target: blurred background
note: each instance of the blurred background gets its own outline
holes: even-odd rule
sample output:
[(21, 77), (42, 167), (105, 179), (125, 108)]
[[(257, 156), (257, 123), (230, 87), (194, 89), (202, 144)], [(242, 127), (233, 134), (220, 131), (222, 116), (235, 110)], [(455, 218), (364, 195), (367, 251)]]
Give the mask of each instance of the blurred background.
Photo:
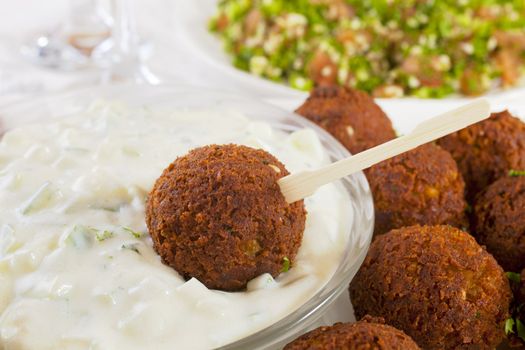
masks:
[(0, 13), (0, 105), (38, 94), (123, 81), (201, 86), (237, 91), (276, 101), (285, 106), (304, 98), (313, 86), (333, 83), (364, 89), (377, 98), (426, 100), (445, 98), (449, 101), (460, 101), (471, 96), (486, 95), (496, 104), (520, 103), (525, 94), (522, 77), (525, 69), (525, 4), (520, 0), (480, 1), (412, 1), (296, 0), (292, 1), (206, 0), (54, 0), (50, 1), (20, 0), (15, 2), (3, 0)]
[[(78, 65), (66, 64), (62, 67), (53, 66), (54, 56), (53, 49), (39, 53), (44, 57), (39, 57), (38, 40), (45, 44), (43, 37), (52, 37), (59, 41), (69, 42), (77, 36), (76, 44), (88, 47), (97, 41), (97, 34), (102, 37), (110, 35), (113, 19), (112, 7), (114, 1), (55, 0), (49, 1), (26, 0), (13, 1), (2, 0), (1, 4), (0, 19), (0, 105), (11, 103), (27, 97), (49, 92), (55, 92), (75, 88), (79, 88), (101, 83), (101, 67), (105, 63), (90, 61)], [(175, 1), (165, 0), (152, 0), (150, 1), (123, 1), (134, 8), (141, 42), (140, 47), (143, 59), (153, 74), (162, 78), (163, 82), (168, 83), (214, 86), (224, 85), (224, 78), (213, 69), (202, 63), (202, 59), (190, 54), (182, 46), (175, 24)], [(94, 8), (98, 11), (95, 20), (88, 13)], [(83, 41), (82, 35), (86, 36), (95, 35)], [(104, 24), (108, 26), (104, 34)]]

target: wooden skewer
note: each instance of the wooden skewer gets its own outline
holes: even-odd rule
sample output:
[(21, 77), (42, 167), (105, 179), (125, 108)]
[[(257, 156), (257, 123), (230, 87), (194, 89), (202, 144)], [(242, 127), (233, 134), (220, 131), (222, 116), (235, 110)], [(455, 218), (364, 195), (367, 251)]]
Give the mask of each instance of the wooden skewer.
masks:
[(278, 182), (282, 192), (287, 202), (292, 203), (311, 195), (321, 186), (364, 169), (405, 152), (481, 121), (489, 117), (490, 113), (490, 105), (486, 99), (479, 99), (473, 102), (420, 123), (411, 133), (372, 148), (315, 170), (300, 172), (281, 178)]

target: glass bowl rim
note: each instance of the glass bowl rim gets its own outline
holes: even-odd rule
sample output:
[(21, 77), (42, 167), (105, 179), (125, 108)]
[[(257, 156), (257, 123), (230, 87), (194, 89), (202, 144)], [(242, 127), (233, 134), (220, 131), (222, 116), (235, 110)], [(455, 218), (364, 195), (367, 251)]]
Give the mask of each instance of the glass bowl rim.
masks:
[[(128, 89), (139, 91), (144, 90), (158, 91), (165, 90), (175, 94), (196, 94), (252, 103), (268, 109), (274, 110), (302, 127), (314, 130), (318, 137), (331, 145), (338, 154), (338, 158), (350, 156), (349, 151), (343, 146), (329, 133), (314, 123), (296, 114), (249, 95), (227, 90), (219, 91), (200, 87), (170, 84), (161, 84), (156, 86), (124, 84), (113, 84), (102, 86), (73, 89), (68, 91), (44, 94), (30, 100), (23, 100), (0, 106), (0, 122), (14, 118), (17, 110), (34, 109), (43, 104), (70, 100), (83, 97), (88, 98), (92, 95), (99, 95), (101, 99), (103, 94), (121, 94)], [(264, 349), (300, 335), (302, 331), (321, 317), (323, 312), (346, 290), (355, 273), (344, 269), (348, 259), (350, 244), (346, 245), (343, 254), (343, 258), (333, 275), (323, 286), (302, 305), (276, 322), (254, 333), (223, 346), (218, 349)], [(362, 210), (369, 210), (367, 217), (371, 222), (365, 239), (365, 243), (355, 261), (360, 265), (365, 257), (372, 238), (374, 217), (373, 208), (373, 201), (369, 186), (363, 172), (358, 172), (342, 180), (345, 181), (351, 177), (363, 188), (360, 198), (363, 202), (357, 207)], [(326, 288), (333, 284), (336, 279), (334, 287)], [(21, 124), (28, 124), (22, 120)], [(324, 151), (328, 150), (323, 145)], [(3, 114), (7, 112), (7, 116)]]

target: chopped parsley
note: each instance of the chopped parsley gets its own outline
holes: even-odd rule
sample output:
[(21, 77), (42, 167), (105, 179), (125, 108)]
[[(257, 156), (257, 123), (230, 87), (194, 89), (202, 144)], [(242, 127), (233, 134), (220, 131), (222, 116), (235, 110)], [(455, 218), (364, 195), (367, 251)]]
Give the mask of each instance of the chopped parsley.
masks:
[(518, 170), (512, 169), (510, 170), (509, 171), (509, 176), (514, 177), (525, 176), (525, 170)]
[(142, 238), (145, 233), (137, 231), (125, 226), (111, 230), (99, 229), (93, 227), (81, 225), (76, 225), (67, 240), (67, 241), (73, 245), (78, 246), (86, 246), (93, 237), (99, 242), (104, 241), (113, 237), (117, 234), (123, 234), (123, 232), (130, 234), (134, 237), (138, 239)]
[(508, 279), (513, 282), (517, 283), (521, 283), (521, 275), (519, 273), (511, 272), (507, 272), (505, 273)]
[(285, 272), (289, 271), (291, 263), (288, 257), (284, 257), (283, 260), (282, 265), (281, 272)]

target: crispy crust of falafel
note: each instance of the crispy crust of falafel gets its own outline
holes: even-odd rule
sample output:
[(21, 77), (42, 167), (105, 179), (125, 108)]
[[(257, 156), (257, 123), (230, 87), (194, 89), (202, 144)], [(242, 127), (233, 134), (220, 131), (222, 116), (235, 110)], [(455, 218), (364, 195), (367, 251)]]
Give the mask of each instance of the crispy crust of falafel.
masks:
[(449, 153), (434, 144), (426, 144), (415, 149), (380, 163), (365, 171), (374, 198), (375, 214), (375, 222), (374, 235), (383, 234), (393, 229), (416, 224), (427, 225), (448, 224), (460, 228), (468, 227), (468, 222), (465, 212), (467, 204), (464, 198), (464, 182), (455, 162)]
[(498, 113), (492, 113), (491, 118), (439, 139), (438, 144), (452, 154), (466, 182), (467, 197), (470, 201), (474, 200), (476, 195), (493, 182), (499, 178), (506, 175), (510, 169), (525, 169), (525, 124), (506, 110)]
[(363, 350), (367, 349), (388, 350), (418, 350), (419, 348), (415, 342), (407, 335), (403, 332), (393, 327), (384, 324), (384, 319), (378, 318), (374, 318), (367, 316), (360, 321), (355, 323), (337, 323), (329, 327), (326, 326), (320, 327), (307, 333), (285, 346), (284, 350)]
[(511, 296), (509, 283), (502, 269), (493, 257), (488, 253), (467, 233), (449, 226), (416, 226), (391, 231), (378, 237), (372, 244), (364, 263), (350, 285), (350, 294), (357, 318), (366, 314), (384, 317), (387, 323), (404, 331), (414, 339), (420, 347), (427, 349), (493, 349), (505, 338), (504, 323), (507, 318)]
[(277, 183), (278, 179), (288, 174), (285, 166), (273, 156), (265, 151), (237, 145), (213, 145), (194, 149), (185, 156), (177, 158), (163, 173), (156, 182), (149, 196), (146, 211), (146, 222), (156, 250), (166, 264), (172, 267), (186, 278), (195, 277), (209, 288), (233, 291), (245, 288), (248, 281), (264, 273), (276, 276), (281, 272), (284, 257), (293, 261), (300, 246), (305, 225), (305, 211), (303, 201), (287, 204)]
[(317, 124), (326, 130), (342, 143), (350, 152), (354, 154), (383, 143), (396, 137), (390, 120), (382, 110), (367, 93), (358, 90), (337, 86), (322, 86), (314, 89), (307, 100), (295, 112)]
[(475, 236), (479, 243), (486, 246), (489, 251), (506, 271), (520, 271), (525, 268), (525, 177), (521, 176), (515, 177), (505, 176), (496, 181), (484, 190), (478, 197), (474, 208), (473, 225)]

